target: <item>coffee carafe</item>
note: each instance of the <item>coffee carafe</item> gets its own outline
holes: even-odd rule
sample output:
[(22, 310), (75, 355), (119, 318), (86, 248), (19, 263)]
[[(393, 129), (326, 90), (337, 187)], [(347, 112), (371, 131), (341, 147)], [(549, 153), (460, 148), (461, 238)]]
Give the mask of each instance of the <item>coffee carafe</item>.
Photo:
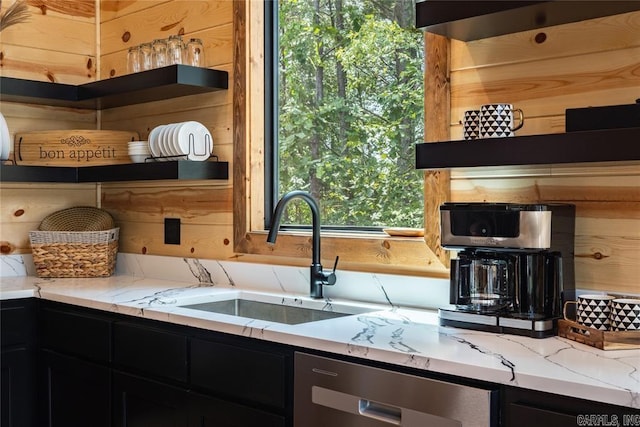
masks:
[(514, 261), (510, 255), (493, 252), (473, 251), (463, 251), (457, 259), (452, 260), (451, 270), (452, 278), (452, 296), (451, 301), (461, 310), (482, 313), (494, 313), (513, 308), (513, 291), (510, 283), (514, 280), (515, 270)]
[(440, 309), (440, 324), (445, 325), (542, 337), (554, 334), (557, 319), (561, 316), (563, 300), (574, 299), (573, 257), (575, 206), (566, 204), (448, 203), (441, 205), (441, 239), (443, 247), (458, 250), (458, 257), (451, 260), (450, 299), (452, 307)]

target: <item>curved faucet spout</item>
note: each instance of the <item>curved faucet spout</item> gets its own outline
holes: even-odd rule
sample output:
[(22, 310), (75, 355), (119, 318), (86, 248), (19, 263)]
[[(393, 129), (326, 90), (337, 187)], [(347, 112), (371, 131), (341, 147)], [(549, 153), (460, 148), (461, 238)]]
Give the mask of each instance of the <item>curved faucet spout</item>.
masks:
[(310, 207), (312, 214), (312, 264), (320, 264), (320, 215), (318, 202), (310, 193), (299, 190), (288, 192), (283, 196), (277, 204), (274, 213), (270, 230), (267, 239), (267, 243), (275, 243), (280, 226), (281, 219), (287, 204), (292, 200), (296, 198), (304, 200)]
[(334, 285), (336, 280), (335, 270), (337, 266), (337, 257), (333, 272), (324, 272), (320, 262), (321, 258), (320, 253), (320, 212), (318, 203), (314, 197), (309, 193), (304, 191), (296, 190), (285, 194), (276, 205), (270, 230), (266, 241), (271, 244), (275, 243), (280, 226), (281, 219), (286, 206), (292, 199), (299, 198), (305, 201), (310, 207), (312, 214), (312, 263), (310, 269), (310, 296), (313, 298), (323, 298), (323, 285)]

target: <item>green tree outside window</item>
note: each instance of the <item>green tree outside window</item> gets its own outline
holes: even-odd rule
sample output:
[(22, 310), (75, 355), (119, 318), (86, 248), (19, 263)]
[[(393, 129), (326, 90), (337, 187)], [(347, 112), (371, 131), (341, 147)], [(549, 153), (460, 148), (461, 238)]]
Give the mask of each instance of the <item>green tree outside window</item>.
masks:
[[(424, 61), (423, 34), (415, 28), (415, 5), (413, 0), (281, 0), (279, 4), (278, 113), (279, 197), (290, 190), (302, 189), (310, 192), (320, 201), (322, 224), (355, 227), (423, 227), (423, 177), (414, 167), (414, 145), (423, 140), (423, 83)], [(288, 210), (285, 222), (292, 224), (310, 224), (310, 212), (301, 205)]]

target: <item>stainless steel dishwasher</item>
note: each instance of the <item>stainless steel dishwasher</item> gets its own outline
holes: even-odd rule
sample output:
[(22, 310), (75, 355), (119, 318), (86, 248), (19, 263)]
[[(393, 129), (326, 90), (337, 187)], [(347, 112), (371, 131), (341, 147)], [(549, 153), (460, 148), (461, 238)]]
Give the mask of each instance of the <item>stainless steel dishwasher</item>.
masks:
[(295, 356), (294, 427), (386, 427), (393, 425), (408, 427), (497, 427), (498, 391), (467, 386), (395, 372), (298, 352)]

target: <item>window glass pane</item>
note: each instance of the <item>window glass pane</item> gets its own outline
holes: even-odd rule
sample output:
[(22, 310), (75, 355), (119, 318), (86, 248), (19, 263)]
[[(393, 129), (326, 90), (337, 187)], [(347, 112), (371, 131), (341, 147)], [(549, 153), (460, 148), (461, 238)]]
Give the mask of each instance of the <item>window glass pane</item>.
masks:
[[(300, 189), (311, 192), (320, 202), (322, 223), (328, 225), (362, 227), (404, 226), (423, 227), (423, 174), (415, 169), (414, 145), (423, 139), (423, 71), (424, 63), (423, 34), (415, 28), (415, 4), (413, 0), (281, 0), (278, 5), (277, 117), (276, 122), (278, 197), (291, 190)], [(309, 209), (290, 209), (282, 223), (310, 224)]]

